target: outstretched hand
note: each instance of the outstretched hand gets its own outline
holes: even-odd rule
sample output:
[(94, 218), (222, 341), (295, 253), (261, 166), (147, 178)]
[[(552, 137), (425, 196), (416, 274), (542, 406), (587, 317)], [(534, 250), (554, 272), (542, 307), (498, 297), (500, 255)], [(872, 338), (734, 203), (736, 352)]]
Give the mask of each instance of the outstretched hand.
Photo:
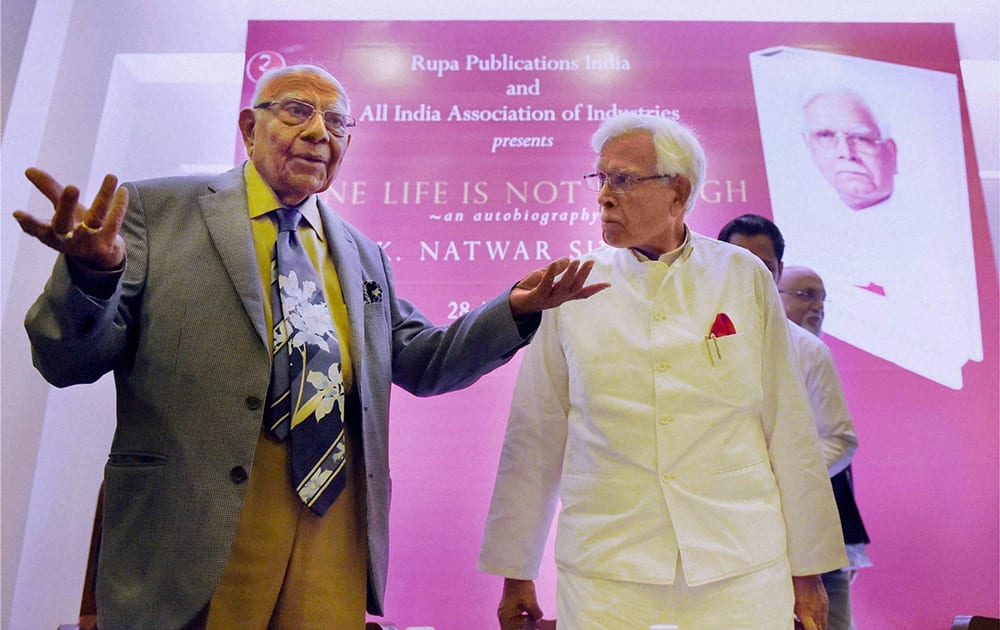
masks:
[(510, 292), (510, 306), (514, 317), (523, 317), (542, 310), (558, 306), (568, 301), (587, 298), (609, 287), (610, 283), (597, 283), (585, 285), (593, 266), (593, 261), (588, 261), (582, 264), (577, 260), (571, 261), (567, 258), (561, 258), (544, 267), (534, 270), (522, 278)]
[(34, 237), (47, 246), (96, 269), (107, 270), (119, 268), (125, 256), (125, 242), (119, 233), (128, 207), (128, 192), (123, 188), (117, 188), (117, 178), (111, 174), (106, 176), (89, 209), (79, 202), (79, 189), (73, 185), (64, 187), (46, 172), (35, 168), (28, 168), (25, 173), (28, 180), (53, 204), (54, 213), (48, 223), (22, 211), (16, 211), (12, 214), (24, 232)]

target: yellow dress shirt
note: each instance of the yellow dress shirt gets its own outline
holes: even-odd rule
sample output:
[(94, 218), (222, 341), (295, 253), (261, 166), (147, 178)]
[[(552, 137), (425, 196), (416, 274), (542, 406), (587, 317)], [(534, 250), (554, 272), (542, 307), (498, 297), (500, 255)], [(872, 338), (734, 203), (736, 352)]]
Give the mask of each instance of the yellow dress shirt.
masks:
[[(299, 207), (305, 221), (299, 224), (298, 236), (317, 270), (334, 324), (340, 348), (345, 391), (350, 391), (352, 382), (351, 361), (347, 341), (349, 337), (348, 317), (336, 271), (324, 245), (325, 239), (315, 196), (311, 196)], [(263, 180), (251, 162), (247, 161), (244, 167), (252, 232), (259, 273), (263, 288), (264, 308), (270, 343), (272, 343), (273, 323), (271, 300), (271, 263), (277, 235), (277, 224), (267, 213), (284, 206)]]

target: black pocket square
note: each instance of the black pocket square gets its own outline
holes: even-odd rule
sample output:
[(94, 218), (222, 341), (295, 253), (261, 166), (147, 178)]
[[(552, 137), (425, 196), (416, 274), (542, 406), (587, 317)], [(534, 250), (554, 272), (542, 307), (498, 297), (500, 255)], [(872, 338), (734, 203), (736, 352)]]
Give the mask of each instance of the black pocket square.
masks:
[(364, 295), (364, 302), (367, 304), (378, 303), (382, 302), (383, 290), (381, 286), (376, 281), (363, 281)]

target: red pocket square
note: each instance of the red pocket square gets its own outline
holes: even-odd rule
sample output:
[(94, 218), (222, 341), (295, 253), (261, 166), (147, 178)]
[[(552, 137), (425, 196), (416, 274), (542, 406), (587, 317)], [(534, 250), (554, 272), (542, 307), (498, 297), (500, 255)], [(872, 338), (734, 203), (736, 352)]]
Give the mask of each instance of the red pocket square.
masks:
[(735, 326), (729, 316), (723, 312), (717, 314), (710, 331), (710, 335), (717, 337), (721, 337), (735, 334), (736, 332)]

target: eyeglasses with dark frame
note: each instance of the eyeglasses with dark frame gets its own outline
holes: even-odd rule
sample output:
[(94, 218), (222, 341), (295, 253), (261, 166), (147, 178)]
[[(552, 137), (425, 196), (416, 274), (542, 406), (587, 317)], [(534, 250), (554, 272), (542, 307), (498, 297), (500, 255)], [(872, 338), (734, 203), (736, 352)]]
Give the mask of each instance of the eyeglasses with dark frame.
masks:
[(779, 293), (793, 295), (799, 299), (811, 303), (817, 301), (824, 303), (828, 301), (826, 293), (814, 290), (815, 289), (795, 290), (779, 290)]
[(858, 152), (870, 155), (876, 153), (885, 140), (878, 137), (877, 133), (864, 132), (860, 131), (854, 132), (837, 131), (829, 129), (808, 130), (809, 136), (817, 146), (825, 150), (832, 150), (837, 147), (838, 138), (843, 138), (849, 148)]
[(583, 175), (584, 182), (589, 189), (595, 192), (599, 192), (603, 189), (605, 185), (609, 186), (612, 192), (619, 193), (628, 193), (637, 185), (643, 182), (660, 179), (670, 179), (676, 176), (673, 174), (660, 174), (648, 176), (637, 176), (627, 173), (606, 173), (599, 171)]
[(332, 134), (339, 137), (347, 135), (347, 130), (356, 126), (356, 120), (350, 115), (334, 110), (319, 110), (312, 104), (293, 98), (289, 98), (276, 101), (270, 101), (262, 102), (254, 106), (254, 109), (265, 109), (275, 112), (277, 119), (288, 126), (295, 126), (303, 124), (311, 120), (317, 111), (320, 111), (326, 129)]

